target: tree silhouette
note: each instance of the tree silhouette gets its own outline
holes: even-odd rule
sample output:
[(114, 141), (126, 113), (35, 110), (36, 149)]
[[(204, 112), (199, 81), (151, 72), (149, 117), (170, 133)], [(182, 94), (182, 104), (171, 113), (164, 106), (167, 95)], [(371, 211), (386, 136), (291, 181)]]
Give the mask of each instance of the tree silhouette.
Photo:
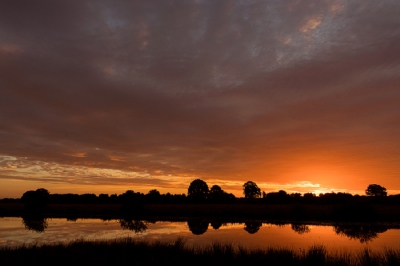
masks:
[(303, 198), (311, 199), (316, 197), (317, 196), (313, 193), (307, 192), (309, 193), (304, 193)]
[(247, 181), (247, 182), (243, 184), (244, 191), (243, 192), (245, 196), (245, 198), (260, 198), (261, 196), (261, 191), (260, 189), (255, 182), (251, 181)]
[(288, 202), (292, 199), (291, 198), (287, 193), (287, 192), (283, 190), (279, 190), (278, 192), (271, 192), (264, 195), (263, 193), (263, 197), (267, 202), (284, 203)]
[(217, 198), (221, 198), (224, 193), (224, 192), (221, 187), (217, 185), (213, 185), (210, 190), (209, 193), (210, 197)]
[(153, 189), (149, 191), (147, 195), (146, 193), (146, 199), (151, 202), (156, 202), (160, 200), (161, 196), (160, 192), (156, 189)]
[(235, 198), (233, 194), (229, 194), (223, 190), (222, 189), (221, 187), (217, 185), (213, 185), (210, 190), (209, 193), (208, 197), (211, 201), (218, 202), (229, 200)]
[(188, 189), (188, 196), (194, 199), (206, 199), (208, 195), (209, 191), (209, 190), (208, 186), (206, 182), (200, 179), (195, 179), (197, 180), (192, 181)]
[(48, 203), (50, 195), (49, 191), (43, 188), (40, 188), (35, 191), (28, 191), (23, 194), (21, 198), (21, 201), (26, 204), (27, 207), (42, 207), (46, 205)]
[(209, 223), (208, 222), (192, 220), (189, 220), (188, 223), (189, 230), (195, 235), (200, 235), (206, 232), (208, 228)]
[(253, 234), (259, 231), (259, 230), (262, 225), (262, 223), (260, 222), (245, 222), (245, 225), (244, 230), (248, 232), (249, 234)]
[(152, 196), (159, 197), (160, 196), (160, 192), (156, 189), (153, 189), (149, 191), (147, 195)]
[(365, 192), (368, 196), (382, 197), (387, 196), (387, 193), (386, 188), (381, 186), (377, 184), (370, 184), (367, 188)]

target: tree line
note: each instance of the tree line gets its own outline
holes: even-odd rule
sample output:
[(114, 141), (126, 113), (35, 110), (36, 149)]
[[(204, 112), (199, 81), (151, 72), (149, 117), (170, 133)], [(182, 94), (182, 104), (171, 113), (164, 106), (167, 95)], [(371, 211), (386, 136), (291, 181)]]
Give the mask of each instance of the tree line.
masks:
[(243, 189), (244, 198), (235, 198), (234, 194), (229, 194), (221, 189), (219, 185), (213, 185), (209, 190), (207, 183), (201, 179), (192, 180), (188, 190), (188, 198), (200, 201), (216, 202), (231, 199), (235, 199), (234, 202), (248, 202), (279, 203), (325, 203), (330, 204), (335, 203), (358, 202), (379, 202), (383, 203), (394, 202), (400, 203), (400, 194), (387, 197), (387, 189), (381, 185), (375, 184), (370, 184), (365, 191), (366, 196), (354, 195), (348, 193), (340, 192), (320, 193), (318, 196), (313, 193), (292, 193), (290, 194), (283, 190), (279, 190), (278, 192), (271, 192), (267, 193), (261, 190), (255, 182), (251, 181), (247, 181), (242, 185)]
[(359, 202), (400, 203), (400, 194), (388, 196), (386, 188), (377, 184), (370, 184), (365, 191), (366, 196), (354, 195), (349, 193), (339, 192), (326, 193), (317, 195), (313, 193), (288, 193), (283, 190), (267, 193), (261, 190), (256, 183), (252, 181), (248, 181), (243, 184), (243, 193), (244, 197), (238, 198), (231, 193), (226, 192), (218, 185), (213, 185), (210, 189), (206, 182), (200, 179), (195, 179), (190, 183), (187, 194), (162, 194), (156, 189), (152, 189), (146, 194), (129, 190), (121, 194), (107, 194), (103, 193), (98, 195), (92, 193), (80, 194), (66, 193), (68, 194), (51, 194), (47, 189), (41, 188), (34, 190), (26, 191), (20, 199), (3, 199), (2, 202), (21, 202), (29, 205), (58, 204), (66, 203), (71, 204), (91, 204), (95, 203), (104, 204), (122, 204), (131, 202), (144, 203), (282, 203), (286, 204), (305, 203), (318, 203), (331, 204), (338, 203)]

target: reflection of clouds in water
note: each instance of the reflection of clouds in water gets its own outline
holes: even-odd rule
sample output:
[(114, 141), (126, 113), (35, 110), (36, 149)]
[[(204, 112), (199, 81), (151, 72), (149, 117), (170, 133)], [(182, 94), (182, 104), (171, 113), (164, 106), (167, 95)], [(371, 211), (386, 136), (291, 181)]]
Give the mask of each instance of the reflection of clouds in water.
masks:
[[(126, 237), (130, 237), (142, 239), (156, 240), (165, 239), (175, 239), (180, 236), (190, 233), (187, 228), (186, 223), (182, 222), (166, 222), (153, 224), (149, 223), (146, 224), (151, 230), (137, 234), (128, 230), (122, 230), (120, 223), (116, 220), (104, 221), (97, 219), (79, 219), (75, 222), (64, 219), (48, 219), (48, 228), (43, 233), (39, 234), (24, 229), (22, 225), (21, 218), (10, 218), (6, 230), (1, 229), (0, 234), (0, 243), (9, 246), (19, 245), (24, 243), (28, 244), (33, 243), (51, 243), (66, 242), (78, 239), (94, 240), (99, 239), (113, 239)], [(0, 219), (2, 225), (3, 219)]]
[(15, 227), (11, 230), (7, 229), (6, 234), (2, 229), (1, 238), (6, 240), (7, 245), (18, 245), (24, 243), (28, 244), (33, 243), (49, 243), (66, 242), (78, 239), (86, 239), (90, 240), (99, 239), (113, 239), (123, 237), (131, 236), (132, 233), (122, 231), (116, 221), (109, 223), (94, 219), (80, 219), (76, 222), (68, 221), (65, 219), (48, 219), (48, 227), (43, 233), (39, 234), (26, 230), (21, 230), (21, 218), (12, 218), (16, 220)]
[[(246, 223), (224, 224), (217, 230), (210, 229), (200, 235), (195, 235), (190, 232), (187, 222), (158, 222), (154, 223), (146, 222), (148, 228), (144, 233), (136, 234), (131, 231), (122, 229), (118, 220), (103, 221), (99, 219), (79, 219), (75, 222), (64, 219), (48, 219), (48, 228), (41, 234), (24, 229), (21, 218), (0, 218), (0, 245), (9, 247), (22, 244), (39, 243), (50, 243), (67, 242), (72, 240), (81, 239), (91, 240), (104, 239), (114, 240), (118, 238), (129, 237), (136, 239), (152, 241), (175, 241), (179, 236), (185, 239), (188, 246), (199, 246), (209, 245), (215, 241), (248, 247), (263, 247), (276, 246), (294, 248), (306, 248), (316, 243), (321, 243), (329, 249), (355, 251), (365, 248), (367, 244), (334, 234), (333, 226), (311, 225), (303, 225), (313, 229), (305, 234), (299, 234), (292, 230), (292, 226), (285, 226), (269, 223), (263, 223), (255, 234), (250, 234), (244, 230)], [(379, 233), (379, 237), (368, 243), (368, 248), (375, 249), (380, 249), (384, 246), (398, 248), (398, 240), (400, 236), (400, 230), (389, 229), (386, 233)]]

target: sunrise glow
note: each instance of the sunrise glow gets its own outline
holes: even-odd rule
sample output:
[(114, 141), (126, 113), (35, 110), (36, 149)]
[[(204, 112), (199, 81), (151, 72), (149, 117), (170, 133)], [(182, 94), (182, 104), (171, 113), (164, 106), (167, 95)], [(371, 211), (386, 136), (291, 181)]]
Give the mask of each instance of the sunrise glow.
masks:
[(131, 1), (116, 5), (111, 2), (52, 2), (29, 4), (23, 8), (13, 1), (4, 1), (0, 6), (0, 197), (18, 198), (26, 191), (44, 187), (52, 193), (122, 193), (128, 190), (145, 193), (154, 188), (164, 193), (186, 194), (190, 181), (201, 178), (211, 186), (218, 183), (225, 191), (243, 197), (243, 182), (255, 181), (263, 192), (284, 190), (289, 193), (319, 193), (342, 192), (364, 195), (367, 185), (377, 183), (386, 187), (389, 195), (400, 192), (400, 49), (400, 26), (399, 5), (396, 1), (370, 2), (356, 1), (267, 1), (174, 1), (171, 5), (163, 1)]

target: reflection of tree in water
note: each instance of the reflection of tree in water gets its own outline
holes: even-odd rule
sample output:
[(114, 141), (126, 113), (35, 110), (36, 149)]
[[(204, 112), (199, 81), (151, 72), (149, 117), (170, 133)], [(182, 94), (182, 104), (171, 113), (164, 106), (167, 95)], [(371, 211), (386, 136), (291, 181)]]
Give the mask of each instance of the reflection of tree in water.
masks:
[(262, 225), (262, 223), (260, 222), (245, 222), (245, 225), (244, 230), (248, 232), (249, 234), (253, 234), (259, 231), (259, 230)]
[(189, 229), (192, 233), (196, 235), (200, 235), (206, 232), (208, 228), (209, 223), (208, 222), (200, 221), (195, 221), (191, 220), (193, 221), (188, 221), (188, 225)]
[(74, 216), (70, 216), (65, 219), (68, 221), (76, 222), (78, 218)]
[(273, 225), (277, 226), (279, 228), (283, 228), (287, 225), (284, 223), (278, 222), (274, 222)]
[(299, 234), (309, 233), (311, 230), (307, 225), (303, 224), (292, 224), (291, 226), (292, 230)]
[(382, 233), (388, 230), (389, 229), (385, 226), (364, 226), (344, 225), (335, 225), (334, 228), (335, 233), (342, 236), (346, 236), (350, 239), (360, 240), (360, 243), (365, 243), (369, 242), (378, 237), (378, 233)]
[(142, 221), (138, 220), (124, 219), (120, 219), (119, 221), (120, 225), (123, 229), (127, 229), (136, 233), (142, 233), (147, 230), (147, 228), (146, 224)]
[(216, 230), (220, 228), (222, 225), (222, 223), (220, 222), (214, 222), (216, 221), (212, 222), (211, 223), (212, 228)]
[(48, 225), (47, 219), (41, 216), (24, 216), (23, 218), (22, 216), (22, 221), (26, 229), (31, 230), (38, 233), (42, 233), (43, 232), (47, 229)]

